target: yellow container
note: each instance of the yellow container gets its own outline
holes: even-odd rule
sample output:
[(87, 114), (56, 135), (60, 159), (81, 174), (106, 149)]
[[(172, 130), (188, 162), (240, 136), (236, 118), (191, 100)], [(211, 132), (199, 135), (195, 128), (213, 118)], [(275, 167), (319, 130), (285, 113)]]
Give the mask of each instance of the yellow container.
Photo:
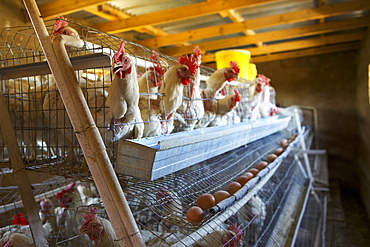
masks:
[(257, 71), (256, 64), (252, 63), (250, 63), (248, 77), (247, 79), (251, 81), (257, 77)]
[(219, 51), (215, 53), (216, 62), (217, 64), (217, 69), (226, 68), (224, 67), (229, 67), (231, 61), (235, 61), (239, 64), (240, 70), (239, 77), (242, 78), (248, 79), (248, 75), (250, 70), (250, 64), (251, 54), (249, 51), (245, 50), (222, 50), (224, 51)]

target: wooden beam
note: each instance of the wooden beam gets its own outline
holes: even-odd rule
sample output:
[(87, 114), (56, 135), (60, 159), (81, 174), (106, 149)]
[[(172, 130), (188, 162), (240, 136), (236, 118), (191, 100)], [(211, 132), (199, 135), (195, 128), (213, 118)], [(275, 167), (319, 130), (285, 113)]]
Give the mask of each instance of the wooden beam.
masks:
[[(208, 50), (216, 50), (241, 46), (246, 45), (253, 44), (260, 41), (265, 42), (309, 36), (327, 33), (342, 30), (348, 29), (368, 26), (370, 22), (370, 17), (361, 17), (357, 18), (332, 22), (313, 25), (294, 28), (275, 31), (261, 33), (253, 36), (243, 37), (238, 37), (225, 39), (214, 41), (199, 43), (197, 44), (204, 54)], [(172, 56), (176, 56), (188, 53), (191, 53), (194, 45), (179, 47), (175, 47), (163, 49), (158, 49), (163, 53)]]
[(52, 19), (58, 16), (59, 15), (65, 15), (83, 10), (88, 7), (106, 3), (107, 2), (109, 2), (109, 0), (77, 0), (79, 1), (73, 0), (58, 0), (39, 5), (39, 8), (43, 19), (45, 20)]
[[(333, 44), (343, 43), (361, 40), (365, 36), (365, 32), (357, 32), (353, 33), (349, 33), (336, 35), (332, 35), (318, 38), (303, 40), (281, 43), (282, 44), (271, 45), (260, 47), (247, 49), (251, 52), (252, 56), (262, 55), (267, 54), (290, 51), (309, 48), (328, 45)], [(215, 61), (215, 54), (211, 54), (202, 56), (202, 62), (204, 63), (211, 62)]]
[[(117, 33), (131, 30), (135, 29), (149, 25), (155, 25), (181, 20), (202, 16), (208, 15), (231, 9), (235, 9), (248, 7), (264, 3), (272, 2), (277, 0), (237, 0), (239, 1), (231, 0), (213, 0), (215, 1), (198, 3), (170, 9), (148, 14), (137, 16), (135, 16), (125, 20), (119, 20), (111, 22), (99, 24), (92, 27), (104, 32), (111, 33)], [(178, 43), (184, 42), (187, 40), (183, 40), (180, 42), (175, 42)]]
[(359, 10), (368, 9), (370, 8), (370, 1), (366, 0), (359, 0), (355, 1), (351, 1), (309, 9), (301, 10), (288, 13), (264, 17), (252, 19), (243, 22), (220, 25), (183, 32), (162, 37), (159, 37), (138, 42), (140, 44), (149, 47), (155, 48), (173, 44), (185, 41), (199, 40), (211, 37), (241, 32), (248, 29), (256, 29), (269, 27), (284, 24), (294, 23), (328, 17)]
[[(85, 8), (85, 10), (93, 14), (101, 17), (110, 21), (116, 21), (120, 19), (128, 19), (132, 17), (132, 16), (120, 10), (106, 4), (102, 5), (94, 6), (92, 6)], [(163, 36), (168, 35), (168, 33), (159, 28), (151, 26), (146, 26), (144, 27), (138, 28), (137, 31), (145, 33), (148, 33), (155, 36)]]
[(266, 62), (286, 59), (293, 58), (309, 56), (324, 54), (339, 52), (355, 50), (357, 50), (361, 47), (359, 42), (351, 42), (353, 43), (346, 44), (332, 45), (323, 47), (313, 48), (296, 51), (285, 52), (277, 54), (273, 54), (258, 56), (252, 58), (253, 62), (257, 64), (260, 63)]

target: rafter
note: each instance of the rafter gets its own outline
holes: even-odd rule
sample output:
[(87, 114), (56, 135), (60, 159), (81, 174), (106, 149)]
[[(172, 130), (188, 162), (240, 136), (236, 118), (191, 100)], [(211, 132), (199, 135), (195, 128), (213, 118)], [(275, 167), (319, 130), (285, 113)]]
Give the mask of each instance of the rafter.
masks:
[[(350, 33), (335, 35), (333, 35), (317, 38), (305, 40), (286, 42), (280, 44), (264, 46), (262, 47), (252, 48), (248, 49), (254, 56), (282, 52), (297, 50), (322, 46), (333, 44), (337, 44), (361, 40), (365, 36), (365, 32), (356, 32), (354, 33)], [(215, 54), (210, 54), (202, 56), (202, 62), (206, 63), (215, 61)]]
[[(225, 39), (214, 41), (199, 43), (197, 44), (204, 54), (208, 50), (215, 50), (253, 44), (259, 41), (265, 42), (302, 37), (315, 35), (333, 32), (348, 29), (368, 26), (370, 22), (370, 17), (361, 17), (357, 18), (313, 25), (281, 30), (261, 33), (253, 36), (245, 37), (238, 37)], [(168, 55), (175, 56), (181, 55), (187, 53), (191, 53), (194, 45), (188, 45), (190, 46), (168, 48), (164, 49), (158, 49), (163, 53)]]
[(359, 0), (355, 1), (351, 1), (332, 5), (328, 5), (316, 8), (308, 9), (282, 14), (258, 18), (252, 19), (244, 22), (227, 24), (193, 30), (156, 38), (140, 41), (137, 42), (144, 46), (156, 48), (184, 41), (190, 41), (223, 35), (237, 33), (251, 28), (256, 29), (291, 23), (299, 22), (327, 17), (364, 9), (370, 8), (370, 1), (366, 0)]
[(239, 1), (231, 0), (215, 0), (211, 2), (205, 2), (194, 4), (184, 6), (167, 10), (160, 11), (153, 13), (137, 16), (135, 16), (125, 20), (119, 20), (111, 22), (101, 24), (93, 26), (95, 28), (101, 31), (109, 33), (117, 33), (132, 30), (141, 27), (149, 25), (156, 25), (190, 18), (208, 15), (220, 12), (225, 10), (243, 8), (253, 6), (258, 4), (272, 2), (277, 0), (237, 0)]
[(333, 45), (322, 47), (305, 49), (297, 51), (292, 51), (275, 54), (269, 55), (264, 55), (260, 56), (252, 57), (253, 63), (257, 63), (255, 64), (271, 61), (281, 60), (284, 59), (302, 57), (309, 56), (339, 52), (347, 51), (356, 50), (360, 48), (360, 43), (358, 42), (350, 42), (352, 43), (345, 44)]
[(54, 18), (58, 15), (65, 15), (79, 11), (84, 9), (87, 7), (103, 4), (107, 2), (109, 2), (109, 0), (81, 0), (77, 1), (73, 0), (58, 0), (39, 5), (39, 9), (44, 20), (46, 20)]

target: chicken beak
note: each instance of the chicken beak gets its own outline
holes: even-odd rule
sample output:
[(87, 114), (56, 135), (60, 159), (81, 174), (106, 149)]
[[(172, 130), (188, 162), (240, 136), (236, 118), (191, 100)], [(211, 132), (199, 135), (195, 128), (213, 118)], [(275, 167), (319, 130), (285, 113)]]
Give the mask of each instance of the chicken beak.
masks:
[(117, 73), (124, 67), (122, 65), (115, 65), (113, 69), (114, 74), (115, 73)]

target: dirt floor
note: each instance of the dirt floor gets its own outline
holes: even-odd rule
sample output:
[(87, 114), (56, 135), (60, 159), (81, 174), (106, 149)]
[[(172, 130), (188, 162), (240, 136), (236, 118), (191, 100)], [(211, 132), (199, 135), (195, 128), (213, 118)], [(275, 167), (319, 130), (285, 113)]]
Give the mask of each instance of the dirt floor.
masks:
[(327, 207), (326, 239), (326, 247), (370, 247), (370, 216), (367, 215), (363, 204), (358, 194), (352, 190), (346, 187), (337, 180), (333, 181), (330, 181), (330, 196)]

